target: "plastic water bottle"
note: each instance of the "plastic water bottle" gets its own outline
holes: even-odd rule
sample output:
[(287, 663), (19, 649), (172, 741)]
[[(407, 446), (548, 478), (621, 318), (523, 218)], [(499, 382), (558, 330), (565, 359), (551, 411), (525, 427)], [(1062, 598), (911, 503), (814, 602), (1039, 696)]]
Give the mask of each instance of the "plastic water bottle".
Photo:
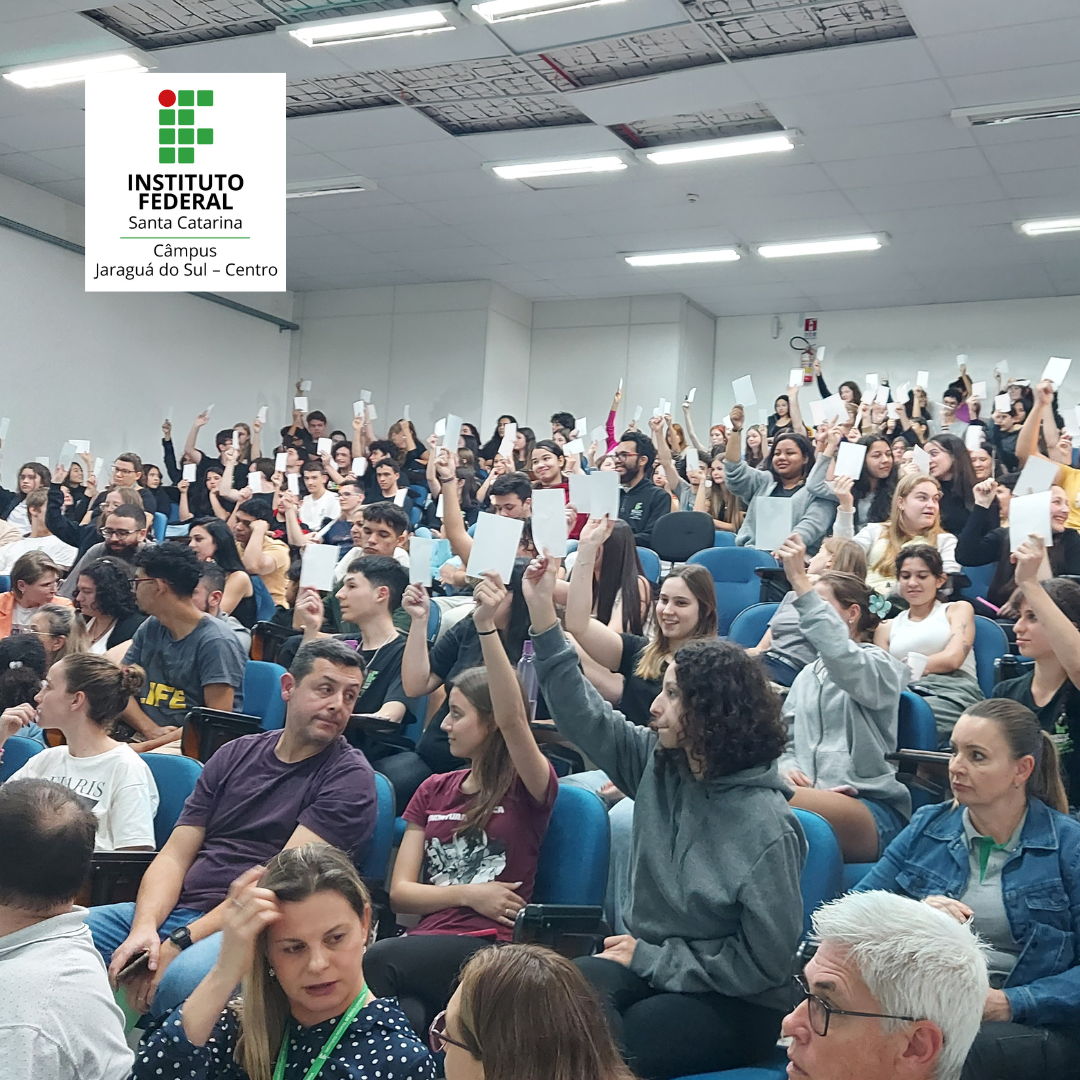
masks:
[(535, 720), (539, 693), (538, 678), (535, 667), (533, 642), (525, 641), (522, 648), (522, 654), (517, 664), (517, 671), (523, 685), (529, 704), (529, 721)]

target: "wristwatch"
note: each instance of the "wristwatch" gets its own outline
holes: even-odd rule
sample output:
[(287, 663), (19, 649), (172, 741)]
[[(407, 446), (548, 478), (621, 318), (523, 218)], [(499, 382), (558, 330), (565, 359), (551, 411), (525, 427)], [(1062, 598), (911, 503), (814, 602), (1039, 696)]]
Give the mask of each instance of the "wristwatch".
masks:
[(184, 925), (175, 929), (168, 935), (167, 940), (177, 948), (182, 951), (189, 947), (193, 943), (190, 931), (188, 926)]

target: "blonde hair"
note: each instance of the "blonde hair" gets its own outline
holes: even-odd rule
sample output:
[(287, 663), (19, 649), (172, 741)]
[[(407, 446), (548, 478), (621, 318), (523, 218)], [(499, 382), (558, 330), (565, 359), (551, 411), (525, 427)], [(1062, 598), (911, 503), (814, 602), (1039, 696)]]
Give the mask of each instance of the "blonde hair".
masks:
[(885, 577), (892, 578), (895, 572), (895, 562), (901, 548), (912, 541), (920, 541), (936, 548), (938, 538), (944, 531), (941, 526), (939, 508), (932, 526), (924, 533), (908, 533), (902, 523), (901, 501), (911, 494), (918, 486), (928, 483), (936, 487), (940, 495), (941, 488), (936, 478), (915, 473), (910, 473), (900, 479), (895, 490), (889, 518), (881, 535), (886, 544), (873, 565), (875, 571)]
[(823, 540), (821, 546), (833, 557), (829, 568), (831, 571), (850, 574), (865, 580), (867, 573), (867, 563), (866, 554), (862, 547), (853, 540), (830, 535)]
[(46, 604), (35, 610), (32, 620), (42, 615), (46, 620), (48, 628), (47, 633), (52, 637), (66, 637), (65, 645), (51, 658), (54, 664), (65, 657), (88, 652), (89, 646), (88, 636), (80, 619), (76, 617), (75, 608), (53, 604)]

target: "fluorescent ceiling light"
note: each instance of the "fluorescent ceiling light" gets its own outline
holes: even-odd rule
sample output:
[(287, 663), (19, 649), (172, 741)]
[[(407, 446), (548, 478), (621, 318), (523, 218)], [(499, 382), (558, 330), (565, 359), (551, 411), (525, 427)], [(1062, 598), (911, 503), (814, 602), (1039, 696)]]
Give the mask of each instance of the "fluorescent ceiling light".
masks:
[(759, 154), (791, 151), (795, 146), (794, 138), (797, 133), (792, 131), (688, 143), (666, 148), (657, 148), (641, 151), (642, 155), (654, 164), (661, 165), (676, 164)]
[(136, 57), (128, 53), (115, 53), (56, 63), (17, 68), (4, 74), (5, 79), (23, 88), (30, 89), (44, 88), (83, 81), (88, 75), (125, 72), (137, 73), (149, 70)]
[(491, 165), (493, 173), (505, 179), (521, 179), (592, 173), (620, 171), (628, 168), (627, 164), (621, 157), (614, 155), (596, 157), (568, 159), (519, 164)]
[(968, 127), (992, 126), (1052, 118), (1068, 118), (1080, 116), (1080, 96), (1065, 98), (1045, 99), (1034, 101), (955, 109), (950, 114), (956, 124)]
[(619, 2), (623, 0), (485, 0), (485, 2), (474, 5), (472, 10), (489, 23), (524, 19), (546, 14)]
[(304, 24), (286, 31), (291, 36), (310, 47), (334, 46), (364, 41), (383, 40), (405, 36), (415, 36), (457, 29), (447, 17), (445, 5), (437, 8), (416, 9), (390, 15), (381, 14), (346, 20), (316, 22)]
[(296, 199), (355, 193), (377, 189), (375, 182), (359, 175), (353, 175), (314, 181), (302, 181), (286, 184), (286, 199)]
[(757, 247), (757, 254), (763, 258), (775, 258), (872, 251), (879, 250), (883, 245), (883, 236), (865, 236), (839, 239), (761, 245)]
[(1017, 223), (1017, 229), (1026, 236), (1037, 236), (1076, 231), (1080, 231), (1080, 217), (1039, 220)]
[(717, 263), (737, 261), (742, 257), (736, 248), (722, 248), (718, 249), (676, 252), (660, 252), (625, 256), (625, 260), (629, 265), (639, 267), (651, 267)]

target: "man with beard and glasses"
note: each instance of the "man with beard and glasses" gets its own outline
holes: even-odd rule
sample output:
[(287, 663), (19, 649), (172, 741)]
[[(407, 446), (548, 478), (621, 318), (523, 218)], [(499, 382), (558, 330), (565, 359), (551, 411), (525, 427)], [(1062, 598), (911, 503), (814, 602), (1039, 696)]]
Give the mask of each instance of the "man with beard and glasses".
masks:
[(79, 576), (85, 567), (103, 556), (110, 556), (132, 565), (137, 553), (147, 538), (146, 514), (141, 508), (123, 503), (106, 515), (101, 531), (103, 542), (91, 546), (76, 564), (58, 591), (59, 595), (71, 600), (75, 595)]

